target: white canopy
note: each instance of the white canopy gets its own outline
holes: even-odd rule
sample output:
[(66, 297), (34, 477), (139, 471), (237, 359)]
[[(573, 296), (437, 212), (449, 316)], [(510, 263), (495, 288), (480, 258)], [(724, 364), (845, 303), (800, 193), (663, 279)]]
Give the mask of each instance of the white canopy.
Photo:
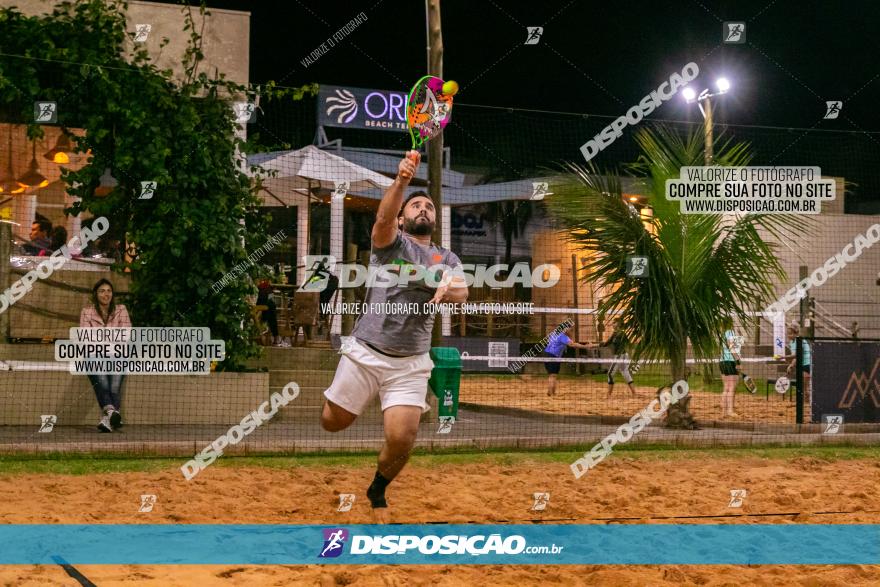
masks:
[(258, 172), (251, 175), (263, 177), (264, 190), (259, 194), (266, 206), (288, 205), (293, 206), (303, 204), (307, 201), (309, 188), (317, 187), (334, 190), (338, 181), (349, 181), (349, 191), (353, 192), (375, 188), (386, 188), (392, 184), (392, 179), (310, 145), (298, 150), (256, 154), (248, 156), (248, 168), (255, 165), (266, 171), (276, 171), (274, 178)]

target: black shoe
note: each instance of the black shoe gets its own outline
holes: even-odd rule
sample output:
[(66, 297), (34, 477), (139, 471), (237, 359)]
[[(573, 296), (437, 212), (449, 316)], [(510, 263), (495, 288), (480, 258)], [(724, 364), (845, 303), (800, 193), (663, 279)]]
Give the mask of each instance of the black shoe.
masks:
[(379, 508), (386, 508), (388, 507), (385, 495), (385, 491), (384, 488), (377, 487), (375, 483), (370, 485), (367, 491), (367, 496), (371, 504), (372, 508), (376, 509)]
[(118, 429), (122, 427), (122, 420), (120, 412), (115, 410), (111, 410), (109, 414), (110, 423), (113, 429)]

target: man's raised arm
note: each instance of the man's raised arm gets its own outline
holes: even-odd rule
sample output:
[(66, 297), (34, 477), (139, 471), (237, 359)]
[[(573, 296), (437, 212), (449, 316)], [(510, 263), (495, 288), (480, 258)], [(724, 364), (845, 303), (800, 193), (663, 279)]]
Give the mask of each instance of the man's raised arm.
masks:
[(391, 186), (386, 189), (378, 209), (376, 220), (372, 228), (371, 239), (373, 248), (381, 248), (389, 246), (395, 241), (398, 230), (398, 217), (404, 198), (404, 189), (415, 175), (420, 161), (420, 154), (412, 149), (399, 164), (398, 174)]

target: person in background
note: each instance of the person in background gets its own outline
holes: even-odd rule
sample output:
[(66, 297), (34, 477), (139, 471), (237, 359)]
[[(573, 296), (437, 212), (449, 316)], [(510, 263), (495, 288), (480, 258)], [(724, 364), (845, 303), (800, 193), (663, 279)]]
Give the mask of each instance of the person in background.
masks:
[(107, 259), (115, 263), (120, 263), (124, 262), (125, 246), (118, 238), (114, 238), (107, 238), (102, 241), (102, 246), (100, 250), (101, 254)]
[[(91, 304), (82, 309), (80, 319), (80, 328), (131, 328), (131, 321), (125, 306), (115, 302), (113, 285), (109, 280), (102, 278), (92, 287)], [(108, 433), (122, 426), (122, 419), (120, 411), (121, 403), (121, 391), (124, 375), (120, 374), (91, 374), (87, 376), (92, 384), (102, 415), (97, 427), (100, 432)]]
[[(572, 324), (569, 320), (560, 324), (548, 337), (548, 341), (543, 353), (544, 357), (555, 358), (561, 358), (569, 345), (573, 348), (586, 349), (590, 348), (588, 345), (577, 343), (573, 341), (567, 334), (571, 329)], [(552, 397), (556, 393), (557, 381), (557, 376), (561, 367), (561, 363), (557, 361), (550, 361), (543, 363), (548, 374), (548, 390), (547, 395)]]
[(63, 246), (67, 244), (67, 232), (65, 228), (59, 225), (54, 227), (51, 232), (50, 249), (53, 252), (60, 249)]
[[(811, 346), (809, 340), (802, 338), (802, 356), (801, 367), (803, 371), (804, 392), (810, 390), (811, 368)], [(787, 368), (786, 374), (790, 380), (795, 377), (796, 351), (796, 340), (799, 336), (799, 325), (791, 325), (788, 330), (789, 348), (791, 355), (791, 361)], [(805, 392), (805, 397), (808, 397)]]
[(261, 320), (267, 324), (273, 337), (273, 345), (277, 347), (290, 347), (291, 345), (283, 340), (279, 335), (277, 319), (277, 306), (271, 296), (271, 286), (268, 280), (263, 280), (258, 283), (258, 293), (256, 305), (265, 305), (268, 309), (263, 311), (261, 315)]
[(307, 267), (303, 266), (305, 278), (301, 289), (305, 292), (311, 283), (319, 283), (326, 280), (325, 286), (320, 290), (319, 297), (319, 306), (320, 318), (318, 326), (321, 333), (329, 324), (333, 319), (332, 312), (324, 311), (331, 306), (331, 302), (338, 288), (338, 278), (330, 272), (324, 260), (313, 262), (312, 267)]
[(719, 365), (723, 386), (721, 397), (721, 403), (722, 417), (735, 417), (739, 416), (734, 411), (735, 392), (739, 379), (739, 371), (740, 355), (742, 343), (742, 337), (737, 336), (733, 328), (733, 319), (729, 317), (724, 320), (725, 331), (723, 335), (722, 350)]
[(52, 224), (48, 220), (42, 219), (33, 221), (30, 233), (30, 242), (23, 246), (24, 251), (30, 255), (45, 255), (49, 253), (51, 245), (50, 234), (52, 230)]
[(615, 373), (620, 372), (633, 397), (639, 397), (633, 384), (633, 378), (630, 372), (630, 360), (627, 350), (629, 342), (622, 330), (622, 323), (618, 319), (615, 323), (615, 331), (609, 339), (601, 346), (610, 347), (614, 356), (614, 361), (609, 368), (607, 376), (608, 390), (608, 397), (611, 397), (615, 384), (614, 377)]

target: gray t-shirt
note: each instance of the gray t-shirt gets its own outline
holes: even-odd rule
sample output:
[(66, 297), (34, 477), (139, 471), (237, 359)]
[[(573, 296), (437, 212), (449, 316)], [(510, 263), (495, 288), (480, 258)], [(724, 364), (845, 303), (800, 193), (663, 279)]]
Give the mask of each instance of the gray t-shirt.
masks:
[[(452, 252), (435, 245), (425, 246), (419, 244), (398, 230), (396, 240), (386, 248), (372, 248), (369, 271), (377, 274), (376, 284), (367, 288), (365, 308), (352, 330), (352, 336), (390, 354), (408, 356), (424, 354), (429, 351), (435, 314), (428, 312), (428, 303), (434, 296), (435, 290), (426, 286), (423, 279), (410, 279), (408, 283), (402, 286), (398, 283), (398, 271), (414, 275), (418, 266), (426, 270), (433, 267), (435, 272), (443, 265), (445, 270), (459, 276), (463, 275), (460, 259)], [(389, 288), (378, 284), (394, 282)], [(366, 283), (371, 284), (372, 278)]]

